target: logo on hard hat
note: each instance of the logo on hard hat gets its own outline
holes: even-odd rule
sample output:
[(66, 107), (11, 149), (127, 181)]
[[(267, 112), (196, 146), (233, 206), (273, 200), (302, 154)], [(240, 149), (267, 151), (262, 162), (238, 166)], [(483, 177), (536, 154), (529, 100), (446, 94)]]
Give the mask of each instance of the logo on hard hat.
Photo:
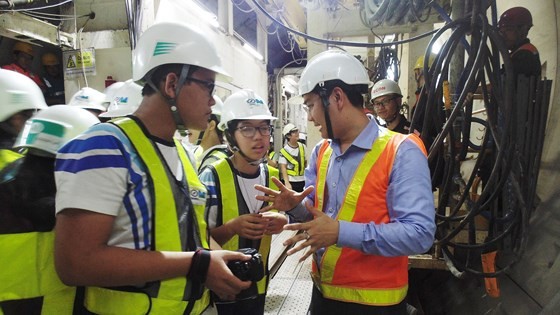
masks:
[(376, 93), (383, 90), (386, 90), (386, 87), (385, 86), (381, 86), (377, 88), (372, 92), (375, 93)]
[(170, 52), (178, 45), (177, 43), (165, 42), (158, 42), (155, 47), (153, 55), (154, 56), (171, 53)]
[(124, 97), (115, 97), (114, 101), (118, 104), (127, 104), (128, 102), (128, 97), (122, 96)]
[(247, 99), (247, 103), (253, 105), (264, 105), (264, 101), (260, 99)]

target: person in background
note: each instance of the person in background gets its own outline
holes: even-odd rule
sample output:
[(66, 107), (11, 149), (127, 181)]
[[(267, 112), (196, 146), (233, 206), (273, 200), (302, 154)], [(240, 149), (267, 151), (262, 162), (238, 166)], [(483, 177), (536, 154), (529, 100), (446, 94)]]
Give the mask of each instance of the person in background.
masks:
[(396, 82), (388, 79), (379, 80), (372, 88), (371, 93), (371, 102), (377, 114), (377, 117), (382, 119), (381, 126), (385, 127), (392, 131), (405, 134), (409, 134), (410, 123), (404, 115), (400, 111), (402, 99), (402, 94), (400, 88)]
[(36, 111), (47, 108), (42, 92), (33, 82), (30, 78), (20, 73), (3, 69), (0, 69), (0, 169), (9, 163), (22, 156), (11, 149), (17, 137), (17, 136), (24, 126), (26, 122)]
[(421, 140), (414, 134), (405, 135), (392, 132), (369, 119), (363, 111), (363, 95), (368, 91), (369, 77), (361, 62), (345, 51), (329, 50), (312, 57), (303, 71), (299, 83), (299, 90), (309, 111), (308, 119), (318, 127), (323, 140), (315, 146), (305, 172), (306, 188), (301, 194), (288, 189), (275, 179), (278, 191), (257, 185), (258, 190), (267, 194), (256, 199), (272, 203), (261, 211), (275, 209), (287, 212), (292, 223), (285, 226), (284, 230), (300, 230), (304, 231), (285, 241), (284, 245), (291, 246), (288, 255), (304, 250), (300, 262), (313, 255), (312, 278), (314, 283), (310, 310), (312, 314), (407, 314), (406, 296), (408, 287), (408, 255), (424, 253), (432, 246), (435, 232), (435, 212), (426, 152)]
[(284, 185), (289, 189), (299, 192), (303, 191), (305, 184), (304, 171), (307, 164), (307, 160), (305, 156), (306, 149), (305, 145), (299, 142), (299, 130), (295, 125), (288, 123), (283, 129), (283, 136), (286, 141), (285, 146), (280, 151), (278, 162), (280, 171), (284, 180)]
[(211, 164), (215, 161), (229, 157), (231, 153), (228, 149), (226, 144), (224, 144), (224, 136), (223, 131), (218, 128), (219, 123), (223, 112), (223, 101), (216, 95), (213, 96), (216, 103), (212, 108), (212, 112), (206, 129), (201, 131), (197, 130), (190, 130), (189, 141), (194, 145), (199, 146), (194, 151), (199, 171), (207, 165)]
[(131, 79), (124, 82), (117, 82), (106, 88), (104, 92), (106, 100), (109, 104), (107, 111), (99, 114), (99, 120), (106, 121), (115, 118), (131, 115), (137, 110), (142, 100), (142, 87), (136, 83)]
[[(415, 96), (416, 96), (414, 105), (411, 109), (411, 115), (408, 117), (413, 117), (419, 98), (425, 83), (424, 70), (424, 62), (425, 56), (423, 55), (418, 57), (418, 58), (413, 69), (416, 83), (417, 87), (416, 86)], [(429, 56), (428, 65), (428, 69), (431, 67), (435, 59), (435, 54), (431, 53)]]
[(268, 155), (267, 163), (268, 165), (277, 169), (278, 169), (278, 163), (279, 155), (278, 153), (274, 151), (274, 141), (272, 136), (271, 135), (270, 141), (270, 145)]
[(533, 25), (532, 15), (529, 10), (523, 7), (514, 7), (503, 12), (499, 19), (498, 26), (499, 31), (505, 42), (507, 47), (510, 52), (510, 56), (513, 64), (515, 79), (518, 75), (533, 76), (540, 78), (541, 72), (541, 64), (538, 50), (530, 41), (527, 34)]
[(229, 147), (233, 153), (231, 157), (219, 160), (201, 170), (200, 179), (208, 188), (210, 196), (210, 204), (207, 214), (208, 225), (212, 236), (224, 249), (235, 250), (246, 248), (257, 249), (264, 259), (264, 268), (263, 272), (266, 276), (253, 287), (252, 292), (243, 292), (235, 303), (226, 303), (218, 299), (216, 304), (219, 315), (251, 314), (255, 315), (264, 314), (265, 298), (268, 281), (268, 255), (271, 243), (271, 235), (279, 233), (287, 222), (285, 215), (276, 212), (258, 213), (267, 203), (254, 199), (259, 192), (253, 187), (257, 184), (276, 189), (270, 178), (278, 176), (278, 170), (266, 165), (266, 161), (272, 128), (271, 123), (277, 118), (272, 116), (264, 100), (251, 90), (245, 89), (234, 93), (227, 98), (224, 105), (220, 122), (218, 127), (224, 131)]
[(42, 55), (41, 60), (43, 67), (44, 71), (44, 75), (42, 79), (46, 87), (44, 95), (45, 95), (45, 99), (48, 105), (62, 104), (66, 103), (65, 97), (64, 80), (60, 63), (60, 61), (56, 54), (49, 52)]
[(1, 68), (4, 69), (17, 72), (24, 75), (28, 77), (40, 88), (42, 92), (46, 92), (46, 87), (41, 79), (38, 75), (31, 71), (33, 61), (35, 54), (32, 45), (26, 42), (21, 42), (19, 41), (14, 44), (13, 48), (13, 52), (14, 62), (10, 64), (2, 66)]
[(101, 314), (199, 314), (208, 308), (210, 301), (209, 289), (225, 300), (233, 300), (236, 294), (250, 286), (252, 282), (239, 280), (226, 265), (231, 261), (246, 261), (252, 257), (238, 252), (221, 250), (208, 234), (204, 217), (207, 194), (206, 187), (201, 183), (180, 142), (174, 139), (175, 131), (190, 128), (205, 129), (211, 112), (216, 76), (227, 76), (222, 67), (216, 48), (206, 35), (191, 26), (177, 22), (160, 22), (152, 25), (140, 36), (133, 54), (133, 80), (142, 84), (143, 100), (133, 115), (94, 126), (59, 150), (55, 164), (57, 224), (55, 230), (55, 264), (57, 273), (65, 284), (85, 287), (83, 306), (90, 312)]
[(96, 116), (98, 116), (102, 113), (106, 111), (108, 106), (107, 98), (105, 94), (95, 89), (88, 87), (82, 88), (74, 94), (68, 103), (69, 106), (76, 106), (85, 109), (89, 111)]
[(0, 199), (2, 203), (0, 210), (0, 250), (3, 258), (0, 262), (0, 313), (5, 315), (18, 314), (72, 314), (75, 290), (62, 284), (54, 269), (53, 257), (55, 214), (55, 198), (54, 161), (57, 150), (65, 143), (99, 121), (95, 116), (83, 109), (61, 105), (54, 105), (38, 112), (26, 122), (14, 145), (16, 150), (25, 150), (25, 155), (9, 164), (0, 171)]

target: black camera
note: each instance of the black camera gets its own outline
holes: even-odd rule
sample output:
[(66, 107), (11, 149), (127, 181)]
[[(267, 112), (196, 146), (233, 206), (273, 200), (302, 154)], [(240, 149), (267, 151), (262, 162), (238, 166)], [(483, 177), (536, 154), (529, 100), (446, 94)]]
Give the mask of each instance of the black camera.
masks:
[(250, 248), (242, 248), (237, 251), (250, 256), (252, 258), (246, 261), (237, 260), (228, 262), (228, 266), (234, 275), (243, 281), (249, 281), (256, 282), (260, 280), (264, 277), (264, 269), (262, 257), (260, 253), (256, 249)]
[[(253, 299), (258, 296), (258, 289), (256, 283), (262, 279), (265, 276), (264, 265), (261, 254), (255, 249), (251, 248), (242, 248), (237, 251), (250, 256), (252, 258), (246, 261), (237, 260), (228, 262), (228, 267), (236, 277), (243, 281), (253, 281), (249, 288), (242, 291), (236, 295), (235, 301)], [(218, 296), (214, 296), (215, 303), (222, 304), (232, 303), (232, 301), (221, 300)]]

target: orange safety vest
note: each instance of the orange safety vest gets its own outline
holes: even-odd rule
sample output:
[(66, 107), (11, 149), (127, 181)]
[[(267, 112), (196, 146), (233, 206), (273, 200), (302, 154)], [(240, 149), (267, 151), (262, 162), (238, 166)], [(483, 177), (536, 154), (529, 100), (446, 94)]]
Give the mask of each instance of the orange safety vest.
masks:
[(525, 50), (529, 51), (530, 52), (534, 55), (536, 55), (538, 54), (538, 50), (537, 49), (533, 44), (529, 43), (526, 43), (522, 45), (510, 54), (511, 57), (515, 56), (514, 55), (520, 51)]
[[(368, 305), (385, 306), (398, 304), (406, 297), (408, 286), (408, 256), (387, 257), (367, 254), (359, 250), (332, 245), (326, 249), (320, 262), (314, 262), (312, 270), (313, 279), (325, 298), (342, 301)], [(336, 219), (348, 222), (385, 224), (390, 221), (386, 200), (386, 194), (389, 184), (389, 179), (398, 147), (407, 138), (415, 142), (422, 150), (426, 154), (422, 141), (415, 134), (405, 135), (383, 129), (373, 145), (371, 150), (367, 152), (357, 169), (348, 187), (344, 201)], [(318, 152), (315, 206), (323, 210), (328, 167), (332, 152), (329, 142), (324, 141)]]

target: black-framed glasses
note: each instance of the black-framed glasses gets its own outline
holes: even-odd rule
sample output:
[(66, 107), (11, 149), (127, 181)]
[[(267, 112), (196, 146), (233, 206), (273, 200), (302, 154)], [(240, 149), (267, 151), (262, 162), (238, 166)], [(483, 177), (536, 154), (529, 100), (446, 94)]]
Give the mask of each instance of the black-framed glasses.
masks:
[(398, 97), (391, 97), (393, 98), (384, 99), (386, 100), (372, 102), (372, 105), (374, 108), (379, 107), (384, 107), (388, 105), (391, 101), (397, 98)]
[(271, 135), (272, 131), (272, 126), (266, 125), (268, 126), (261, 126), (257, 127), (251, 126), (244, 126), (236, 128), (235, 130), (239, 130), (244, 137), (250, 138), (254, 137), (257, 131), (257, 129), (262, 136), (267, 136)]
[(202, 85), (207, 89), (209, 90), (210, 97), (211, 96), (213, 96), (215, 91), (215, 82), (214, 82), (203, 80), (198, 79), (190, 77), (188, 77), (184, 80), (192, 81), (196, 83), (198, 83)]

